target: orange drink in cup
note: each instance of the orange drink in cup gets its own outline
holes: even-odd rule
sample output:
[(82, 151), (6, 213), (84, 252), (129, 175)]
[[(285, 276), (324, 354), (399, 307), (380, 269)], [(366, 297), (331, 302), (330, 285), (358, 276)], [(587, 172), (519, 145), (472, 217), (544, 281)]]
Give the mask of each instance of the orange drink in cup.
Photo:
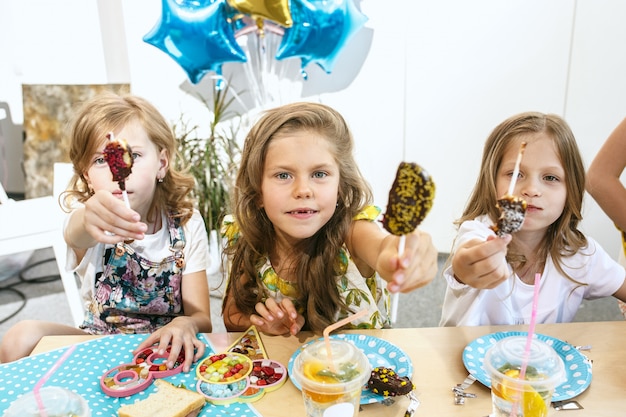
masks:
[(295, 359), (291, 377), (295, 379), (301, 386), (307, 417), (353, 417), (358, 415), (361, 392), (364, 385), (370, 377), (371, 367), (367, 358), (361, 350), (352, 343), (344, 340), (331, 339), (327, 342), (321, 340), (307, 345)]
[[(527, 343), (527, 336), (512, 336), (500, 340), (487, 351), (484, 361), (484, 366), (491, 379), (491, 385), (493, 417), (508, 417), (513, 414), (519, 417), (547, 417), (554, 389), (564, 381), (565, 373), (563, 361), (552, 347), (539, 339), (532, 339), (527, 357), (525, 350)], [(524, 359), (528, 360), (523, 380), (519, 377)]]

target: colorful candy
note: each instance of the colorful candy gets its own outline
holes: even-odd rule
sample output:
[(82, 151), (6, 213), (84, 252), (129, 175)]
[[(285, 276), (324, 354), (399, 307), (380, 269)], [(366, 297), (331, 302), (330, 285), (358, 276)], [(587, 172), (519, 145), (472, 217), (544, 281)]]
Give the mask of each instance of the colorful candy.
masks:
[(225, 353), (213, 355), (201, 362), (197, 369), (197, 373), (198, 377), (205, 381), (212, 383), (232, 383), (247, 377), (251, 370), (251, 360), (246, 356), (236, 353)]

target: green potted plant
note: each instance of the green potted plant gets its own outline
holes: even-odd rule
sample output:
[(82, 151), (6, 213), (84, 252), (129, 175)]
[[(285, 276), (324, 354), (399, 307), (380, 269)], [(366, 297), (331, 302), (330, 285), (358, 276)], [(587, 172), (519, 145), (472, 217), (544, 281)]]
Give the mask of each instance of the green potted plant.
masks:
[[(182, 159), (179, 163), (182, 167), (186, 167), (195, 179), (195, 187), (193, 191), (193, 196), (197, 203), (197, 207), (204, 219), (211, 246), (211, 257), (219, 267), (220, 262), (218, 232), (223, 216), (230, 212), (230, 191), (234, 182), (234, 175), (237, 171), (241, 149), (237, 142), (237, 136), (242, 119), (240, 115), (229, 109), (236, 97), (229, 94), (229, 82), (223, 82), (219, 84), (214, 80), (211, 99), (200, 98), (210, 113), (207, 133), (202, 134), (199, 124), (191, 124), (182, 115), (173, 127), (178, 140), (178, 149)], [(211, 273), (218, 272), (212, 268)]]

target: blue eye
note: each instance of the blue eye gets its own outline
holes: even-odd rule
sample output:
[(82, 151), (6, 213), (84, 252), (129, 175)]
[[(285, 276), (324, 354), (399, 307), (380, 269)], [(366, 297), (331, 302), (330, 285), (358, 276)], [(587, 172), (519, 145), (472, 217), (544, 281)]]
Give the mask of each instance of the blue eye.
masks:
[(315, 172), (313, 175), (314, 178), (325, 178), (328, 174), (326, 172), (318, 171), (319, 172)]
[(285, 180), (290, 178), (290, 175), (287, 173), (286, 173), (282, 172), (284, 173), (279, 173), (275, 176), (280, 179)]

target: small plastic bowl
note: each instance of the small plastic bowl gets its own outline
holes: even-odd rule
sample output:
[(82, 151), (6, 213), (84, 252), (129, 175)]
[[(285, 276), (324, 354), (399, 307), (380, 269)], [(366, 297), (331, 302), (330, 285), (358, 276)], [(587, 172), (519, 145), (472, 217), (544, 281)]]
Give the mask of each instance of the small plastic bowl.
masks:
[(196, 386), (197, 391), (208, 399), (212, 403), (218, 405), (224, 405), (239, 401), (240, 401), (240, 396), (249, 388), (249, 380), (247, 377), (236, 382), (226, 384), (224, 383), (210, 383), (199, 380)]
[(238, 353), (230, 352), (216, 354), (209, 356), (199, 363), (196, 368), (196, 374), (199, 380), (212, 384), (231, 384), (246, 379), (252, 370), (252, 361), (246, 356)]
[(257, 360), (253, 361), (252, 371), (249, 376), (251, 388), (252, 387), (260, 388), (270, 392), (281, 387), (285, 382), (287, 378), (287, 370), (282, 364), (276, 361), (267, 359), (262, 360)]
[[(50, 416), (64, 416), (91, 417), (91, 412), (85, 399), (71, 390), (60, 387), (49, 386), (41, 388), (39, 392), (46, 413)], [(28, 392), (15, 400), (5, 412), (4, 417), (14, 417), (39, 416), (40, 412), (35, 397), (34, 392)]]
[(150, 386), (155, 378), (163, 378), (182, 372), (184, 357), (184, 352), (181, 352), (173, 368), (167, 369), (165, 365), (170, 352), (170, 346), (162, 355), (155, 351), (153, 346), (145, 349), (136, 354), (131, 364), (123, 364), (115, 367), (109, 370), (101, 377), (100, 386), (103, 392), (112, 397), (123, 397), (133, 395), (144, 390)]

